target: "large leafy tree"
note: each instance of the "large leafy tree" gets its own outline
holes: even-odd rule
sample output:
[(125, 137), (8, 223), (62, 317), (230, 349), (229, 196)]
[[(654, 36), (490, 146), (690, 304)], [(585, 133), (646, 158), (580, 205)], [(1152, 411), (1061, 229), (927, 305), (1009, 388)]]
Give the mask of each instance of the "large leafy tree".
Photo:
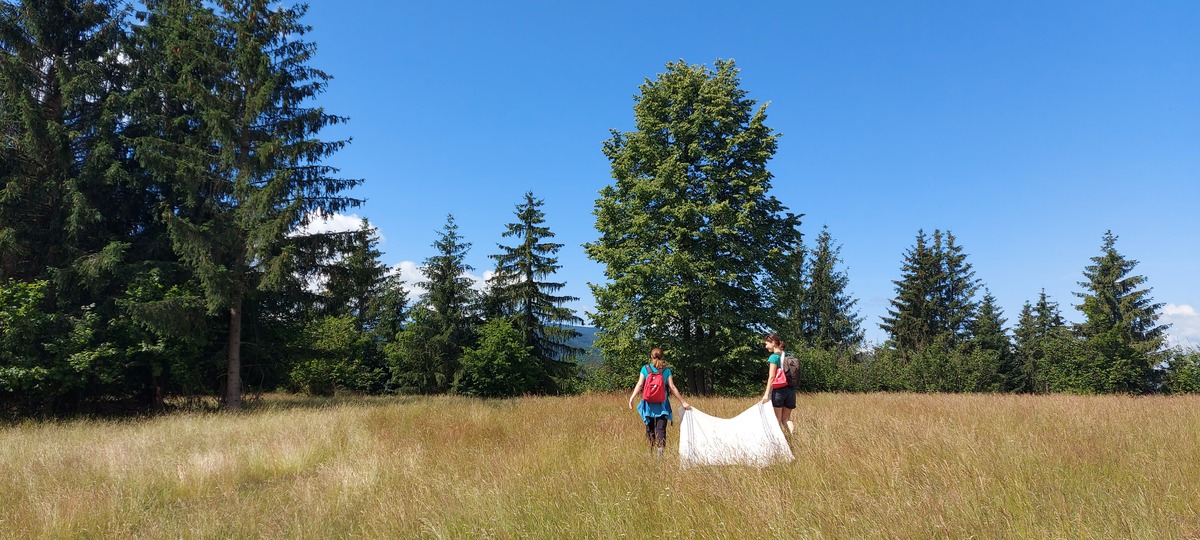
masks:
[(610, 163), (613, 183), (602, 189), (594, 211), (599, 238), (585, 245), (589, 257), (605, 266), (606, 283), (591, 285), (597, 302), (594, 320), (602, 332), (597, 341), (605, 356), (620, 370), (630, 370), (642, 361), (651, 345), (665, 348), (691, 391), (713, 391), (718, 385), (746, 383), (752, 371), (747, 365), (756, 336), (775, 318), (763, 283), (786, 267), (779, 254), (798, 243), (799, 216), (786, 212), (784, 205), (769, 193), (772, 177), (766, 166), (776, 150), (778, 135), (766, 125), (766, 105), (759, 106), (742, 90), (734, 61), (717, 60), (712, 68), (677, 62), (667, 64), (666, 71), (642, 84), (634, 105), (635, 130), (623, 133), (614, 131), (602, 149)]
[(357, 205), (360, 201), (341, 194), (359, 181), (334, 178), (336, 170), (322, 162), (345, 145), (347, 141), (324, 141), (316, 135), (325, 127), (345, 120), (311, 103), (325, 88), (330, 76), (308, 65), (316, 47), (303, 39), (310, 28), (302, 22), (306, 6), (287, 7), (264, 0), (221, 0), (213, 4), (189, 0), (150, 1), (142, 49), (158, 59), (148, 74), (144, 113), (147, 132), (136, 141), (139, 159), (164, 187), (166, 195), (162, 211), (174, 250), (197, 278), (210, 311), (227, 315), (225, 406), (236, 409), (241, 402), (243, 316), (262, 292), (293, 286), (294, 262), (303, 245), (313, 239), (290, 234), (316, 216), (324, 217)]
[(545, 224), (545, 216), (541, 208), (543, 200), (535, 198), (532, 192), (527, 192), (523, 203), (518, 205), (515, 213), (517, 221), (508, 224), (503, 237), (516, 239), (518, 243), (512, 246), (498, 245), (502, 252), (491, 256), (496, 262), (496, 271), (489, 284), (489, 293), (497, 300), (502, 314), (510, 318), (523, 343), (531, 352), (531, 357), (536, 364), (538, 387), (528, 389), (548, 393), (556, 393), (561, 387), (560, 381), (569, 375), (574, 364), (569, 360), (584, 350), (570, 345), (569, 341), (579, 336), (579, 332), (570, 327), (584, 322), (564, 303), (579, 300), (574, 296), (554, 294), (565, 287), (565, 283), (546, 280), (560, 268), (556, 255), (563, 245), (549, 241), (555, 236)]
[(1086, 319), (1076, 328), (1093, 354), (1104, 386), (1095, 390), (1138, 393), (1148, 390), (1152, 370), (1161, 359), (1165, 343), (1165, 330), (1170, 326), (1157, 324), (1162, 303), (1154, 303), (1150, 295), (1152, 289), (1144, 288), (1147, 278), (1132, 273), (1138, 262), (1124, 257), (1114, 248), (1117, 238), (1108, 230), (1104, 235), (1100, 255), (1092, 258), (1092, 264), (1085, 267), (1084, 276), (1086, 280), (1079, 283), (1085, 290), (1074, 294), (1082, 301), (1077, 307)]

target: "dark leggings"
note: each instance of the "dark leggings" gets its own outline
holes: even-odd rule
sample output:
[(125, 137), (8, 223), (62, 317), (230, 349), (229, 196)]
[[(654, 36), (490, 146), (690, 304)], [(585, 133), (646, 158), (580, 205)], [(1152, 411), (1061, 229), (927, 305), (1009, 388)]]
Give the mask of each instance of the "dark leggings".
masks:
[(665, 447), (666, 443), (666, 428), (668, 420), (667, 416), (659, 416), (657, 417), (649, 418), (646, 424), (646, 436), (652, 447), (653, 446)]

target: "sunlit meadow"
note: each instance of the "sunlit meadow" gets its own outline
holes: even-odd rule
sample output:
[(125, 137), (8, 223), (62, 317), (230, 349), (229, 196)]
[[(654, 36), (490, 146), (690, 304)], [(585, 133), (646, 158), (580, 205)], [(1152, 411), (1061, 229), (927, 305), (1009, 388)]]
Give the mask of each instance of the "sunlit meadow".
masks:
[[(872, 538), (1200, 538), (1200, 397), (823, 394), (801, 396), (792, 446), (797, 460), (764, 468), (726, 467), (681, 469), (677, 463), (678, 421), (670, 429), (668, 454), (660, 462), (648, 451), (639, 419), (626, 405), (626, 394), (485, 401), (446, 397), (350, 398), (324, 401), (270, 395), (244, 413), (179, 413), (146, 419), (31, 422), (0, 427), (0, 535), (6, 538), (81, 537), (108, 538)], [(692, 404), (713, 415), (732, 416), (753, 404), (753, 399), (695, 398)]]

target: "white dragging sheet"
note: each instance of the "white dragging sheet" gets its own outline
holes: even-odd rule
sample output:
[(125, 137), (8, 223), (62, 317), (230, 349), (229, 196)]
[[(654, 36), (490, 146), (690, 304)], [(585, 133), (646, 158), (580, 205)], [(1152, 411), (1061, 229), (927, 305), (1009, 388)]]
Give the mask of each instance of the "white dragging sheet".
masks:
[(684, 411), (680, 426), (680, 447), (681, 465), (685, 467), (697, 465), (746, 465), (765, 466), (776, 461), (792, 461), (794, 457), (771, 407), (766, 404), (758, 403), (731, 419), (713, 417), (694, 408)]

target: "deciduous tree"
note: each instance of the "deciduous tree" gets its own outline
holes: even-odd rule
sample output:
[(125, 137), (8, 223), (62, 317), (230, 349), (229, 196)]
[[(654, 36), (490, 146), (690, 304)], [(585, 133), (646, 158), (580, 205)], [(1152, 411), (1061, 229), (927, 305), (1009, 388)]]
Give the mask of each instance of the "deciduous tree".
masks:
[(711, 69), (675, 61), (653, 80), (646, 79), (634, 101), (634, 131), (613, 134), (602, 148), (610, 163), (613, 183), (603, 188), (594, 208), (599, 239), (585, 245), (589, 257), (605, 266), (606, 283), (591, 285), (596, 298), (595, 322), (603, 332), (597, 341), (605, 356), (623, 372), (632, 372), (653, 345), (665, 348), (687, 387), (694, 392), (738, 388), (747, 383), (758, 334), (776, 319), (764, 283), (786, 267), (779, 254), (799, 243), (799, 216), (787, 212), (783, 204), (770, 194), (772, 176), (766, 165), (776, 151), (778, 135), (766, 125), (766, 105), (758, 106), (741, 87), (734, 61), (718, 60)]

